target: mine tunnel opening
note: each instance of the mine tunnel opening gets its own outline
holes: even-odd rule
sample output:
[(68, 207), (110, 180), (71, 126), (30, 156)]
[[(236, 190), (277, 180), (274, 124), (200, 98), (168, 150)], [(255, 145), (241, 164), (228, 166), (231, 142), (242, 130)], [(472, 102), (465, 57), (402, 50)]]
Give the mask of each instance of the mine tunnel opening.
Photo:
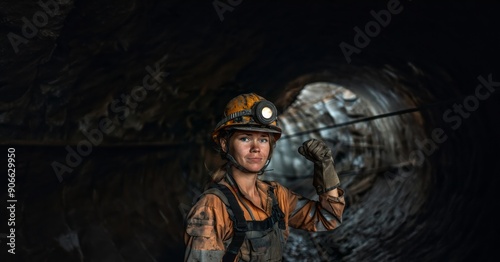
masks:
[[(431, 140), (435, 125), (441, 122), (442, 111), (448, 104), (439, 102), (439, 98), (427, 90), (420, 76), (423, 71), (409, 62), (408, 67), (413, 74), (408, 75), (388, 66), (382, 68), (354, 69), (355, 74), (340, 77), (330, 73), (312, 74), (299, 77), (283, 91), (284, 95), (277, 103), (284, 107), (279, 119), (283, 132), (283, 137), (277, 144), (273, 158), (263, 179), (274, 180), (311, 199), (317, 199), (312, 183), (312, 171), (307, 162), (296, 150), (308, 138), (323, 139), (330, 147), (334, 155), (336, 168), (346, 192), (346, 209), (342, 226), (334, 232), (310, 233), (292, 229), (285, 257), (286, 261), (299, 261), (313, 257), (319, 261), (328, 258), (367, 259), (376, 247), (383, 251), (377, 253), (380, 259), (406, 256), (391, 247), (391, 243), (410, 245), (410, 241), (400, 240), (405, 235), (429, 235), (428, 229), (418, 223), (420, 219), (433, 213), (431, 200), (435, 194), (449, 194), (436, 188), (436, 182), (451, 178), (436, 177), (438, 170), (458, 153), (446, 145), (436, 146), (436, 142)], [(439, 106), (430, 109), (426, 107), (429, 103), (438, 101)], [(380, 238), (385, 240), (378, 243), (373, 241)], [(428, 76), (433, 81), (442, 81)]]

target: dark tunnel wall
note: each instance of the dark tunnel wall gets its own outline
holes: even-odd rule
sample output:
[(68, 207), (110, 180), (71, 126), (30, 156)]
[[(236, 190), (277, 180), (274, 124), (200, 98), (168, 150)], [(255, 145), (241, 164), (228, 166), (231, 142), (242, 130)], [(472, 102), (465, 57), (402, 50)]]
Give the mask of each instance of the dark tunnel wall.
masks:
[[(16, 155), (15, 198), (15, 227), (8, 226), (9, 213), (8, 174), (2, 175), (1, 260), (12, 261), (181, 261), (183, 254), (182, 229), (184, 208), (208, 179), (208, 170), (220, 162), (209, 141), (209, 133), (219, 119), (226, 101), (242, 92), (256, 92), (277, 103), (283, 113), (304, 85), (316, 81), (336, 80), (338, 84), (349, 86), (366, 76), (409, 87), (411, 100), (417, 105), (441, 104), (420, 111), (422, 122), (405, 128), (420, 129), (429, 138), (436, 127), (443, 127), (450, 139), (428, 158), (430, 168), (422, 191), (408, 189), (403, 197), (383, 198), (388, 194), (375, 184), (358, 199), (362, 203), (398, 203), (385, 207), (394, 217), (375, 217), (378, 206), (367, 207), (365, 213), (355, 212), (354, 200), (349, 198), (344, 227), (327, 235), (307, 235), (303, 243), (323, 240), (329, 245), (302, 250), (292, 238), (286, 257), (288, 261), (372, 261), (439, 261), (496, 260), (496, 237), (500, 232), (494, 213), (497, 208), (499, 125), (499, 47), (498, 5), (472, 2), (428, 4), (417, 1), (294, 2), (232, 1), (235, 6), (224, 12), (222, 22), (213, 4), (223, 1), (77, 1), (47, 0), (45, 8), (35, 1), (0, 1), (0, 138), (2, 153), (13, 147)], [(478, 101), (478, 107), (462, 114), (453, 114), (460, 123), (442, 118), (445, 112), (471, 99), (484, 81), (490, 82), (492, 96)], [(355, 37), (358, 31), (374, 25), (374, 12), (388, 14), (380, 10), (389, 10), (391, 19), (367, 40)], [(400, 206), (410, 209), (411, 203), (424, 203), (411, 217), (397, 216)], [(8, 253), (7, 236), (15, 228), (15, 255)], [(344, 42), (357, 49), (347, 60), (340, 46)], [(389, 222), (399, 219), (400, 228), (384, 228)], [(7, 172), (7, 158), (4, 154), (2, 169)], [(374, 98), (373, 104), (384, 103)]]

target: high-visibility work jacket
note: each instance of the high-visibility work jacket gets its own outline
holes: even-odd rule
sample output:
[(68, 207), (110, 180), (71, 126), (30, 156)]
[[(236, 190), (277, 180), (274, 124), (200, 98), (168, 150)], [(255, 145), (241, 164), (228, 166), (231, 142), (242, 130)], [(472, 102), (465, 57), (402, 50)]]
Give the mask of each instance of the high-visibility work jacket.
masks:
[[(345, 205), (344, 191), (338, 187), (339, 197), (331, 197), (326, 194), (320, 195), (318, 201), (308, 199), (295, 193), (276, 182), (265, 182), (257, 179), (257, 187), (261, 200), (262, 206), (258, 206), (233, 187), (224, 179), (218, 184), (227, 186), (236, 198), (245, 218), (248, 222), (265, 220), (273, 214), (273, 197), (284, 215), (284, 226), (280, 227), (278, 222), (262, 232), (258, 231), (248, 231), (235, 260), (236, 261), (281, 261), (284, 247), (289, 234), (289, 227), (311, 231), (321, 231), (332, 230), (340, 226)], [(227, 201), (224, 197), (209, 190), (204, 193), (188, 213), (185, 237), (186, 250), (185, 255), (185, 261), (221, 261), (234, 236), (232, 209), (227, 207)]]

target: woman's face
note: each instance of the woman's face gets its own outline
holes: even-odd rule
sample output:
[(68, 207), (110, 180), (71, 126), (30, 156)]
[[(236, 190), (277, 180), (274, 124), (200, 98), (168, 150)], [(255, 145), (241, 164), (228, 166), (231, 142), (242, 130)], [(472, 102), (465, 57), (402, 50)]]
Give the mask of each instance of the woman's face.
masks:
[[(268, 133), (252, 131), (237, 131), (230, 137), (230, 153), (238, 163), (249, 171), (257, 173), (263, 168), (267, 161), (270, 151), (270, 141)], [(222, 149), (226, 150), (225, 141), (221, 141)]]

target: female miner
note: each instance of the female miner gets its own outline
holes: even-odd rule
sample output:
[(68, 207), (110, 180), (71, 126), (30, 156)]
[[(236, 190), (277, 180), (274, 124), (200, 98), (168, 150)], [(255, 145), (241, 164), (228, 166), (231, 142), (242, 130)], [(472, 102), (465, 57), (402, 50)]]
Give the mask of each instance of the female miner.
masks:
[(298, 152), (313, 163), (313, 185), (319, 196), (318, 201), (313, 201), (295, 193), (278, 183), (261, 180), (259, 176), (263, 174), (271, 159), (273, 150), (282, 132), (277, 122), (277, 109), (273, 103), (254, 93), (238, 95), (230, 101), (225, 108), (224, 117), (215, 127), (212, 137), (226, 163), (213, 173), (213, 181), (205, 192), (198, 199), (188, 214), (185, 235), (186, 252), (184, 261), (282, 261), (284, 248), (289, 234), (289, 227), (311, 231), (321, 231), (332, 230), (340, 226), (345, 205), (344, 192), (339, 186), (340, 182), (334, 167), (334, 163), (330, 149), (323, 141), (313, 139), (306, 141), (298, 148)]

